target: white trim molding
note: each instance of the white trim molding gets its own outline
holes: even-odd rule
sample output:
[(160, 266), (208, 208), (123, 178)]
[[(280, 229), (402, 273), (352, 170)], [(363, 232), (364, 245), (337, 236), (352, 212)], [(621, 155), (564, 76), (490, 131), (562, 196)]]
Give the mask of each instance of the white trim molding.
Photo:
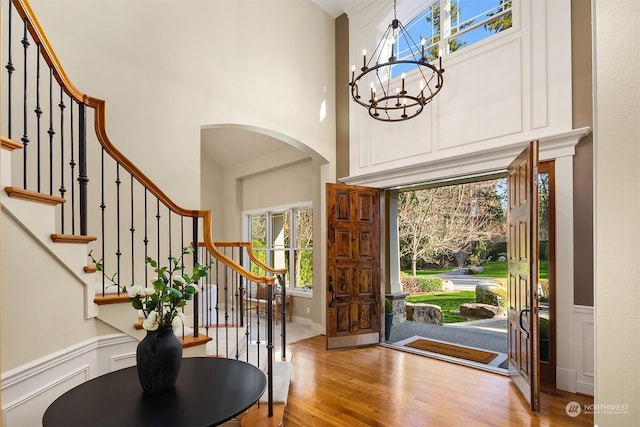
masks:
[(434, 160), (424, 163), (366, 174), (346, 177), (340, 180), (345, 183), (352, 185), (361, 185), (382, 188), (394, 188), (414, 184), (481, 173), (506, 170), (507, 166), (519, 153), (530, 140), (538, 139), (540, 143), (540, 160), (548, 160), (560, 157), (574, 156), (576, 144), (591, 131), (589, 126), (558, 134), (550, 135), (532, 135), (530, 139), (517, 144), (499, 147), (488, 147), (481, 151), (467, 152), (462, 152), (458, 155)]
[(2, 373), (2, 394), (3, 426), (10, 427), (40, 425), (46, 408), (59, 396), (74, 387), (98, 376), (116, 370), (135, 365), (135, 352), (138, 341), (125, 334), (114, 334), (92, 338), (6, 372)]
[(594, 396), (595, 363), (594, 364), (595, 333), (594, 308), (586, 306), (574, 306), (574, 328), (576, 340), (575, 350), (576, 370), (576, 392), (589, 395)]

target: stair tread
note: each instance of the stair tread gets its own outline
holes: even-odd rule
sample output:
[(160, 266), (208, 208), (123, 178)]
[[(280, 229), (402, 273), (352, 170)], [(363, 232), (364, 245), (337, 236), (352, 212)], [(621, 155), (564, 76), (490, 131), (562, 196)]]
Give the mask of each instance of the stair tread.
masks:
[(129, 303), (129, 298), (128, 294), (124, 293), (114, 294), (97, 295), (94, 299), (94, 303), (98, 305), (116, 304), (121, 303)]
[[(282, 403), (286, 405), (287, 401), (292, 371), (292, 362), (279, 362), (277, 361), (273, 363), (273, 399), (274, 403)], [(265, 403), (268, 401), (268, 394), (266, 391), (260, 399), (260, 402)]]
[(64, 198), (34, 191), (12, 186), (5, 187), (5, 192), (12, 198), (33, 202), (45, 204), (54, 206), (63, 203), (66, 201)]
[(254, 405), (243, 414), (240, 420), (240, 427), (255, 427), (259, 426), (264, 427), (279, 426), (283, 426), (285, 405), (282, 403), (273, 403), (273, 417), (268, 417), (268, 405), (264, 403)]
[(64, 243), (85, 244), (97, 240), (97, 236), (91, 236), (75, 235), (54, 233), (51, 236), (52, 240), (57, 243)]
[(24, 148), (24, 144), (6, 137), (0, 137), (1, 144), (1, 148), (10, 151), (12, 151), (16, 149), (20, 149)]

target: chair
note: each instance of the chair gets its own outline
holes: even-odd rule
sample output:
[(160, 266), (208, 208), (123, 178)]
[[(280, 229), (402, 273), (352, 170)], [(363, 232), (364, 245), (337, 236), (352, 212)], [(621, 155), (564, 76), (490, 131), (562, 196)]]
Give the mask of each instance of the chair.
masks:
[[(256, 308), (258, 314), (266, 314), (267, 310), (267, 285), (260, 283), (255, 289), (255, 294), (253, 288), (251, 293), (252, 297), (248, 300), (256, 305), (251, 308)], [(277, 286), (273, 295), (272, 302), (273, 300), (273, 308), (276, 325), (277, 325), (281, 317), (282, 303), (282, 298), (280, 286)], [(286, 295), (285, 308), (289, 316), (289, 321), (292, 322), (291, 295)]]

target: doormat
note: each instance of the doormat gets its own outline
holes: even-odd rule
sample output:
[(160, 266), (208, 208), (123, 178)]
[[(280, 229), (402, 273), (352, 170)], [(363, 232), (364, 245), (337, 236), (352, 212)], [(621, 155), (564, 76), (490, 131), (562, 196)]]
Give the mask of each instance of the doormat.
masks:
[(448, 343), (420, 338), (404, 344), (404, 346), (457, 358), (487, 364), (497, 357), (498, 353), (470, 348)]

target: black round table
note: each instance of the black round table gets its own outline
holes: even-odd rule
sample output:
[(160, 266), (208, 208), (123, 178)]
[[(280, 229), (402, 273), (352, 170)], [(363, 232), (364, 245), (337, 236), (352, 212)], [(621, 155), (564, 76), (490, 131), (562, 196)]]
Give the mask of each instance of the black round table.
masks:
[(220, 424), (242, 413), (257, 401), (266, 389), (266, 375), (254, 366), (245, 362), (229, 359), (208, 357), (184, 358), (175, 389), (167, 392), (153, 395), (144, 394), (140, 385), (135, 366), (106, 374), (84, 383), (68, 391), (53, 402), (44, 413), (42, 426), (211, 426)]

